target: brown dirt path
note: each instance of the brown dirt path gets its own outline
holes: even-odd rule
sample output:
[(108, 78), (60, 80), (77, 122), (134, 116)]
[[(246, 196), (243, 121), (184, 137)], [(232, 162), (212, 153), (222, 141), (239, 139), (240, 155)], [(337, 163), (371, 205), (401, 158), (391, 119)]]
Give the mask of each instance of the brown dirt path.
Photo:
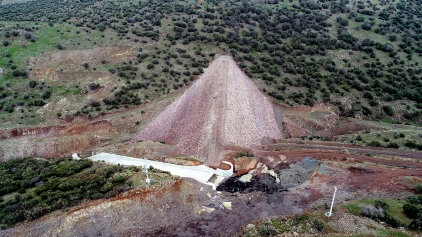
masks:
[(422, 160), (422, 152), (418, 151), (406, 150), (400, 150), (388, 148), (367, 147), (350, 144), (343, 143), (323, 142), (306, 142), (305, 144), (301, 144), (301, 141), (282, 141), (284, 142), (273, 145), (266, 146), (266, 149), (276, 149), (289, 148), (310, 149), (329, 150), (333, 150), (337, 151), (346, 150), (351, 153), (361, 154), (380, 155), (384, 155), (396, 157), (408, 158), (412, 158)]

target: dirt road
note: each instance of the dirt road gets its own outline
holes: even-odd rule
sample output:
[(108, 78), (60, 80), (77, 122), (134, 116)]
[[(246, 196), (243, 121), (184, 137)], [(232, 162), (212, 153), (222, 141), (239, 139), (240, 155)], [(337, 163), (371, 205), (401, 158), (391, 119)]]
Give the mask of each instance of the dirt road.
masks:
[(347, 152), (352, 153), (359, 154), (380, 155), (384, 155), (396, 157), (408, 158), (412, 158), (422, 160), (422, 152), (418, 151), (404, 150), (400, 150), (396, 149), (386, 148), (366, 147), (350, 144), (327, 142), (308, 142), (308, 141), (303, 144), (299, 141), (293, 141), (284, 141), (281, 143), (266, 146), (265, 149), (282, 149), (286, 148), (303, 149), (333, 150), (336, 151), (343, 151), (347, 150)]

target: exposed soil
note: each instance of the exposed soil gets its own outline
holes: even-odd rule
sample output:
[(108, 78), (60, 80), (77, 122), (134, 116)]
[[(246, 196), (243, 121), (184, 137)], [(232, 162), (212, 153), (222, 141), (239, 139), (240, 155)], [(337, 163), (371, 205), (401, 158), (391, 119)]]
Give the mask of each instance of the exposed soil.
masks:
[(5, 130), (2, 131), (3, 136), (8, 136), (8, 139), (0, 140), (0, 159), (5, 160), (22, 157), (34, 157), (55, 158), (59, 157), (70, 156), (74, 153), (83, 153), (91, 150), (95, 147), (102, 143), (110, 142), (116, 133), (110, 123), (106, 121), (102, 121), (88, 122), (90, 121), (73, 124), (68, 126), (54, 126), (39, 128), (24, 128)]
[(246, 147), (261, 144), (264, 137), (281, 138), (281, 133), (276, 122), (271, 102), (265, 96), (258, 88), (240, 69), (232, 58), (225, 56), (219, 56), (211, 64), (200, 78), (177, 100), (169, 106), (150, 123), (131, 139), (135, 141), (142, 140), (164, 141), (168, 144), (179, 146), (185, 154), (194, 155), (211, 165), (218, 166), (223, 158), (222, 153), (223, 147), (228, 144)]
[(82, 64), (86, 61), (90, 66), (100, 64), (102, 59), (112, 63), (119, 63), (130, 59), (134, 59), (135, 55), (133, 54), (134, 48), (130, 46), (116, 46), (112, 47), (99, 47), (91, 49), (77, 50), (59, 51), (44, 53), (36, 57), (30, 59), (28, 66), (34, 68), (29, 76), (39, 78), (46, 73), (58, 71), (67, 72), (74, 72), (82, 68)]
[(344, 143), (322, 142), (308, 142), (304, 143), (300, 141), (284, 140), (283, 143), (279, 143), (274, 145), (269, 145), (264, 148), (268, 150), (275, 149), (313, 149), (333, 151), (342, 151), (347, 154), (347, 153), (351, 153), (367, 155), (371, 156), (378, 155), (384, 155), (396, 157), (408, 158), (412, 158), (422, 160), (422, 152), (418, 151), (406, 150), (400, 150), (389, 148), (385, 148), (369, 147), (350, 144)]

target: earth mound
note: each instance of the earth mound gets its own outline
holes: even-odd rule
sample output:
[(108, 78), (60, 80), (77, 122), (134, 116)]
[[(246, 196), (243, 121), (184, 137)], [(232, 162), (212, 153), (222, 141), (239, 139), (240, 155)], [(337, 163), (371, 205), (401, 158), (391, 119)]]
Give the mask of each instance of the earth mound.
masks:
[(132, 141), (145, 140), (151, 140), (179, 146), (184, 154), (196, 156), (210, 165), (218, 166), (223, 158), (224, 147), (229, 146), (249, 147), (260, 144), (266, 138), (282, 138), (282, 133), (276, 120), (273, 107), (271, 102), (239, 67), (230, 56), (218, 56), (210, 65), (199, 78), (180, 98), (176, 100), (132, 138)]

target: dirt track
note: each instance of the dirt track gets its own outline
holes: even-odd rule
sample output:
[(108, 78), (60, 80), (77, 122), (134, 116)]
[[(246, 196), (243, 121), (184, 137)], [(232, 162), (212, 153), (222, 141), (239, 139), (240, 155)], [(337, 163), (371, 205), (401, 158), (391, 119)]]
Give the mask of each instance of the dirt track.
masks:
[(276, 149), (289, 148), (312, 149), (324, 150), (345, 151), (357, 154), (381, 155), (385, 155), (389, 156), (407, 158), (412, 158), (422, 160), (422, 152), (417, 151), (405, 150), (401, 150), (386, 148), (366, 147), (349, 144), (343, 144), (328, 142), (308, 142), (302, 145), (300, 141), (295, 141), (289, 140), (291, 141), (283, 141), (283, 143), (279, 143), (275, 145), (270, 145), (265, 148), (268, 149)]

